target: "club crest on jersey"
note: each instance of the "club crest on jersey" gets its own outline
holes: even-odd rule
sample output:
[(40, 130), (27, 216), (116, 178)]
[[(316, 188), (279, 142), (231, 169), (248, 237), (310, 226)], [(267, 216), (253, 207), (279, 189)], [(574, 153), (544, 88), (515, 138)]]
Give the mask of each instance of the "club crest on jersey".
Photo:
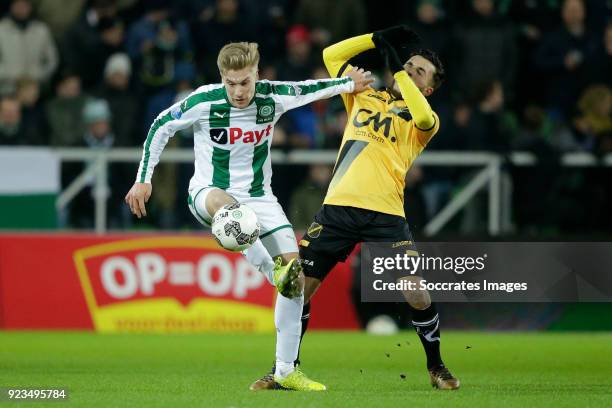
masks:
[(258, 113), (259, 113), (260, 116), (265, 117), (270, 116), (274, 111), (274, 109), (272, 105), (262, 105), (259, 109)]
[(266, 103), (257, 105), (257, 109), (256, 122), (257, 124), (268, 123), (273, 121), (275, 113), (275, 105), (272, 101), (272, 103)]
[(307, 231), (307, 235), (312, 238), (318, 238), (323, 228), (323, 226), (315, 222), (313, 222), (309, 227)]

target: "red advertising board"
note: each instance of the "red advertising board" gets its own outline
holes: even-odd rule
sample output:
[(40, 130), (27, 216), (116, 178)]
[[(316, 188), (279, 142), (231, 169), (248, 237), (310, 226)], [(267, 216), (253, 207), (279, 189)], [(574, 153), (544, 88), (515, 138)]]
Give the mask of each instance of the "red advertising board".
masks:
[[(105, 332), (185, 332), (218, 331), (268, 332), (273, 330), (274, 289), (261, 274), (253, 269), (241, 255), (220, 249), (211, 237), (200, 235), (115, 235), (100, 236), (84, 234), (0, 234), (0, 329), (81, 329)], [(351, 272), (347, 265), (340, 265), (331, 274), (313, 301), (311, 328), (354, 329), (358, 326), (350, 297)]]

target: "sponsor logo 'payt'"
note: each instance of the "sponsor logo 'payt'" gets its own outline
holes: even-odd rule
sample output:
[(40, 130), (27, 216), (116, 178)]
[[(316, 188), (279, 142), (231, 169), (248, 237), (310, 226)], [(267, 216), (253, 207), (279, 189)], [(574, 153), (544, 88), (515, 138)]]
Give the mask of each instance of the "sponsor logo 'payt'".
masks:
[(260, 130), (244, 131), (240, 128), (235, 127), (225, 128), (214, 128), (210, 130), (210, 136), (212, 141), (219, 144), (234, 144), (242, 142), (246, 144), (250, 143), (259, 144), (263, 137), (269, 137), (272, 129), (272, 125), (269, 125), (265, 128)]

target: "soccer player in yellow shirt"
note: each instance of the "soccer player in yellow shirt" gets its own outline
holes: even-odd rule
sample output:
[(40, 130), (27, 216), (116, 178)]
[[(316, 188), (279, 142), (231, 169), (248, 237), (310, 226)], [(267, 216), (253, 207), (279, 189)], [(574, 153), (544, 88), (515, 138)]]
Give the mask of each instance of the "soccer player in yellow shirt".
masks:
[[(347, 39), (330, 46), (323, 51), (324, 61), (331, 77), (341, 77), (347, 69), (352, 69), (349, 59), (368, 49), (377, 48), (395, 77), (391, 88), (381, 91), (370, 89), (355, 94), (343, 94), (342, 98), (348, 114), (348, 120), (330, 184), (322, 207), (300, 243), (300, 256), (305, 277), (305, 304), (302, 316), (302, 334), (306, 329), (310, 312), (310, 299), (326, 276), (338, 262), (344, 261), (358, 242), (395, 242), (417, 252), (405, 217), (403, 192), (405, 176), (414, 161), (439, 129), (439, 120), (426, 99), (439, 87), (444, 77), (444, 69), (438, 57), (430, 50), (415, 51), (403, 65), (396, 51), (401, 46), (414, 46), (418, 41), (418, 35), (403, 25)], [(443, 364), (440, 354), (440, 336), (438, 314), (427, 292), (413, 291), (406, 295), (412, 311), (412, 322), (426, 352), (428, 369), (432, 385), (440, 389), (458, 389), (460, 383)], [(269, 375), (252, 384), (251, 389), (268, 389), (278, 387)]]

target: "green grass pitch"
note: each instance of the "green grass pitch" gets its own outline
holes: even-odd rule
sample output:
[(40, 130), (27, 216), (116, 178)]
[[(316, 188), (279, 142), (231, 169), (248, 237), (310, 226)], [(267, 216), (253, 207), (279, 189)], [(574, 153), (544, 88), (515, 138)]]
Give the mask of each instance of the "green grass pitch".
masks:
[[(612, 407), (612, 333), (565, 334), (561, 333), (493, 333), (448, 331), (443, 333), (443, 352), (447, 365), (463, 382), (459, 391), (435, 391), (429, 385), (421, 346), (414, 332), (405, 332), (389, 337), (380, 337), (359, 333), (335, 332), (309, 332), (302, 353), (303, 369), (310, 376), (327, 384), (329, 391), (321, 393), (303, 393), (282, 391), (249, 392), (248, 384), (269, 370), (273, 357), (274, 335), (213, 334), (193, 335), (99, 335), (90, 333), (40, 332), (0, 332), (0, 387), (66, 387), (70, 390), (68, 406), (89, 407), (378, 407), (476, 407), (485, 406), (508, 407)], [(51, 403), (38, 402), (28, 403), (0, 402), (0, 406), (46, 406)], [(65, 403), (57, 402), (51, 406), (60, 407)]]

